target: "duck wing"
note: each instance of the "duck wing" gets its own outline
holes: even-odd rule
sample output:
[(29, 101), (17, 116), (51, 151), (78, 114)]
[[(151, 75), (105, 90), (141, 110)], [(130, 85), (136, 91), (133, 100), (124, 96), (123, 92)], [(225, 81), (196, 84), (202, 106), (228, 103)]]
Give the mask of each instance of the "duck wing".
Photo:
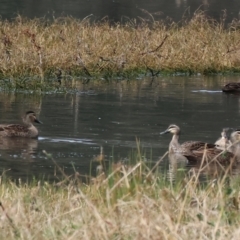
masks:
[(0, 136), (15, 137), (16, 135), (16, 137), (28, 134), (29, 131), (27, 127), (22, 125), (16, 124), (11, 124), (9, 125), (0, 125)]
[(206, 163), (209, 162), (217, 162), (221, 164), (230, 164), (235, 158), (234, 154), (225, 150), (225, 151), (219, 149), (215, 147), (213, 148), (202, 148), (195, 150), (192, 151), (191, 155), (185, 156), (189, 161), (193, 162), (197, 162), (206, 161)]
[(192, 162), (196, 162), (199, 161), (199, 155), (201, 155), (201, 159), (202, 158), (204, 151), (204, 149), (208, 149), (216, 147), (215, 146), (214, 144), (210, 144), (198, 141), (188, 141), (181, 144), (181, 148), (183, 156), (185, 156), (188, 160)]
[(215, 144), (206, 143), (198, 141), (188, 141), (181, 144), (181, 148), (184, 149), (188, 149), (188, 151), (197, 151), (207, 149), (215, 148)]
[[(216, 161), (222, 164), (229, 164), (235, 158), (234, 154), (225, 150), (225, 151), (222, 150), (217, 148), (215, 144), (201, 142), (197, 142), (189, 141), (191, 142), (187, 142), (183, 143), (182, 147), (188, 150), (182, 154), (191, 162), (200, 162), (203, 160), (211, 161), (212, 160)], [(205, 159), (202, 159), (204, 155)]]

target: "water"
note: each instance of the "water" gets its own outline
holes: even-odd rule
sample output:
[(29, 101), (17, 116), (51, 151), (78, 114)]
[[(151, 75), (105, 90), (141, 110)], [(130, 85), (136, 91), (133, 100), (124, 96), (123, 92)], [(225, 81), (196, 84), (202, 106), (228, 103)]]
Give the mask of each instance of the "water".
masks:
[(230, 22), (234, 19), (239, 19), (240, 1), (236, 0), (210, 0), (193, 0), (195, 1), (187, 0), (154, 0), (150, 1), (138, 0), (139, 1), (131, 0), (132, 1), (126, 0), (122, 1), (116, 0), (112, 1), (106, 0), (97, 0), (93, 1), (87, 0), (54, 0), (50, 1), (46, 0), (37, 1), (31, 0), (0, 0), (0, 14), (3, 19), (10, 19), (14, 17), (18, 14), (31, 18), (38, 17), (45, 17), (52, 19), (56, 17), (69, 16), (82, 19), (90, 15), (93, 20), (107, 18), (115, 22), (123, 22), (131, 18), (140, 19), (140, 18), (149, 20), (147, 21), (158, 20), (168, 21), (169, 19), (178, 22), (184, 17), (191, 17), (196, 10), (203, 10), (207, 16), (209, 16), (219, 21), (224, 18), (228, 24)]
[[(43, 176), (50, 180), (56, 180), (56, 168), (54, 164), (43, 152), (44, 150), (51, 154), (59, 166), (63, 168), (66, 174), (74, 174), (74, 169), (83, 175), (96, 174), (97, 163), (92, 161), (99, 153), (102, 146), (106, 161), (128, 161), (137, 151), (137, 140), (140, 141), (143, 156), (147, 161), (156, 162), (167, 150), (171, 136), (158, 134), (166, 129), (171, 122), (180, 126), (182, 130), (181, 141), (196, 140), (207, 142), (215, 142), (224, 126), (239, 127), (240, 97), (236, 95), (227, 95), (221, 92), (221, 86), (230, 81), (238, 81), (239, 76), (225, 77), (221, 76), (209, 77), (198, 77), (172, 77), (126, 81), (115, 81), (109, 84), (97, 82), (79, 86), (79, 92), (72, 94), (44, 94), (40, 95), (17, 93), (18, 94), (0, 92), (0, 123), (21, 123), (21, 115), (28, 110), (34, 110), (43, 124), (38, 126), (40, 136), (38, 140), (15, 140), (9, 139), (0, 141), (0, 171), (7, 171), (7, 175), (15, 179), (32, 179), (33, 175), (38, 178)], [(169, 159), (165, 158), (160, 164), (160, 172), (168, 169)]]

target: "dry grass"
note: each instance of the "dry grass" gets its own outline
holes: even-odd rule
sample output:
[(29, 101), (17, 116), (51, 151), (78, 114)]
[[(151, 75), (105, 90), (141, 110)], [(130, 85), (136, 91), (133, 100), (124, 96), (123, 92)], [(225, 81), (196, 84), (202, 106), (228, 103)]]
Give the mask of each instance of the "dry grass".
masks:
[(164, 181), (161, 175), (149, 170), (139, 155), (138, 162), (130, 167), (119, 163), (112, 165), (112, 170), (107, 176), (103, 173), (93, 179), (89, 185), (81, 183), (77, 173), (71, 177), (65, 176), (63, 172), (64, 180), (56, 184), (42, 183), (23, 184), (19, 181), (18, 185), (8, 180), (2, 180), (0, 186), (1, 201), (0, 238), (7, 239), (117, 239), (238, 239), (240, 218), (239, 213), (239, 196), (240, 192), (239, 183), (239, 178), (228, 177), (227, 170), (223, 177), (215, 178), (206, 184), (200, 184), (197, 170), (191, 170), (191, 174), (187, 175), (180, 181), (174, 184)]
[[(0, 57), (0, 73), (3, 78), (19, 78), (29, 76), (37, 76), (43, 81), (46, 76), (53, 76), (59, 81), (64, 78), (69, 79), (77, 75), (92, 77), (100, 76), (106, 78), (117, 76), (128, 77), (133, 74), (150, 72), (154, 75), (157, 71), (173, 73), (177, 72), (194, 73), (205, 73), (233, 71), (239, 71), (240, 58), (238, 53), (240, 49), (240, 32), (234, 27), (224, 29), (222, 24), (206, 18), (203, 13), (197, 13), (191, 21), (183, 23), (181, 27), (176, 24), (166, 25), (155, 21), (151, 26), (143, 23), (138, 25), (134, 20), (123, 26), (119, 25), (112, 26), (107, 23), (90, 24), (88, 20), (82, 21), (70, 18), (58, 19), (51, 23), (44, 19), (26, 20), (19, 16), (12, 22), (0, 21)], [(24, 89), (26, 79), (18, 82)]]

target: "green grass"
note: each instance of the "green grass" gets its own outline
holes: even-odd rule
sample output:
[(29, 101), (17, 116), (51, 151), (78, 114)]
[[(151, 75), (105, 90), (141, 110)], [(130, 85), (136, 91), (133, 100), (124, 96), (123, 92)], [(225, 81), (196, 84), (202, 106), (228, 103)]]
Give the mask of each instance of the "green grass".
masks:
[(98, 23), (91, 23), (86, 19), (82, 21), (71, 18), (60, 18), (50, 22), (44, 19), (29, 20), (19, 16), (14, 21), (0, 21), (0, 30), (1, 39), (0, 50), (1, 56), (0, 75), (3, 85), (13, 89), (31, 89), (58, 88), (61, 81), (61, 86), (71, 87), (75, 80), (85, 81), (91, 79), (101, 78), (108, 80), (115, 78), (127, 79), (145, 74), (151, 75), (166, 74), (194, 74), (199, 73), (204, 74), (240, 72), (239, 65), (240, 61), (239, 54), (240, 45), (239, 41), (240, 35), (237, 24), (232, 24), (226, 28), (223, 27), (224, 23), (218, 23), (205, 17), (203, 12), (199, 12), (189, 21), (184, 21), (180, 24), (166, 24), (159, 22), (153, 22), (150, 26), (144, 22), (140, 23), (130, 21), (124, 25), (116, 24), (111, 26), (108, 22)]

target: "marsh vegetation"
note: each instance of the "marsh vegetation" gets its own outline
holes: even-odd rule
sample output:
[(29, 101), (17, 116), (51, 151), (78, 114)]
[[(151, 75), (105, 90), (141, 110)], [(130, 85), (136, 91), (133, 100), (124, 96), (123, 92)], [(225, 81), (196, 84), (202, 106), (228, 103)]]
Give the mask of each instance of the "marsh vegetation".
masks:
[[(73, 167), (72, 174), (67, 174), (53, 159), (50, 154), (45, 153), (54, 164), (59, 177), (52, 185), (46, 180), (30, 180), (26, 183), (21, 180), (11, 180), (6, 172), (2, 172), (0, 180), (1, 239), (180, 239), (237, 239), (239, 235), (239, 173), (232, 175), (232, 166), (219, 169), (195, 166), (189, 171), (183, 171), (182, 167), (174, 167), (175, 174), (180, 174), (182, 178), (169, 181), (164, 172), (158, 171), (158, 167), (148, 166), (139, 148), (133, 163), (109, 162), (107, 167), (100, 163), (97, 176), (86, 176), (84, 181), (81, 173)], [(132, 21), (123, 26), (117, 24), (113, 26), (106, 22), (95, 24), (70, 18), (58, 19), (51, 23), (41, 19), (29, 20), (18, 17), (13, 22), (1, 21), (1, 60), (0, 71), (3, 87), (15, 89), (44, 89), (66, 87), (71, 88), (76, 87), (77, 81), (86, 83), (92, 79), (102, 79), (108, 81), (115, 78), (124, 79), (147, 74), (151, 76), (162, 74), (201, 74), (239, 72), (239, 32), (236, 24), (224, 29), (223, 23), (217, 23), (199, 13), (190, 21), (179, 25), (172, 23), (168, 25), (156, 22), (151, 25)], [(131, 89), (124, 80), (118, 88), (121, 105), (133, 98), (141, 96), (142, 92), (138, 82), (134, 81)], [(158, 103), (160, 94), (165, 97), (167, 83), (167, 80), (155, 86), (147, 82), (147, 87), (152, 86), (154, 90), (154, 114), (156, 114), (156, 106), (161, 105), (160, 111), (163, 105)], [(200, 95), (201, 102), (209, 104), (211, 99), (215, 110), (214, 115), (219, 119), (216, 109), (216, 96)], [(56, 119), (56, 106), (62, 109), (64, 105), (58, 105), (53, 101), (55, 111), (49, 111), (51, 104), (45, 104), (48, 113)], [(115, 118), (105, 117), (113, 123), (119, 121), (118, 115), (108, 111)], [(2, 96), (6, 113), (12, 102), (7, 103), (6, 97)], [(94, 105), (88, 106), (89, 98), (80, 98), (88, 110)], [(125, 131), (127, 125), (118, 125), (119, 132)], [(76, 126), (72, 124), (74, 134), (81, 135)], [(202, 181), (201, 178), (204, 174), (208, 176), (208, 181)], [(185, 113), (188, 122), (195, 121), (198, 116), (191, 120)], [(40, 108), (42, 102), (36, 99), (36, 105)], [(78, 103), (79, 94), (71, 104)], [(168, 109), (175, 109), (176, 101)], [(138, 120), (143, 115), (132, 115)], [(180, 86), (176, 84), (171, 86), (176, 90)], [(181, 84), (181, 92), (184, 92), (185, 85)], [(171, 96), (181, 96), (174, 91)], [(152, 114), (144, 114), (150, 116), (147, 120), (148, 125)], [(156, 129), (146, 128), (147, 133)], [(159, 129), (153, 121), (150, 125)], [(231, 124), (238, 120), (237, 114)], [(234, 97), (231, 106), (236, 106)], [(200, 109), (207, 109), (204, 103)], [(179, 119), (181, 115), (170, 116)], [(128, 94), (122, 95), (124, 88)], [(211, 114), (211, 124), (215, 124)], [(68, 126), (70, 118), (65, 118)], [(228, 104), (224, 113), (230, 109)], [(97, 114), (92, 119), (96, 122)], [(205, 121), (210, 118), (204, 115)], [(86, 117), (88, 128), (90, 123)], [(95, 134), (99, 126), (94, 128)], [(224, 123), (230, 124), (223, 118)], [(232, 108), (235, 115), (236, 109)], [(107, 91), (102, 85), (103, 91)], [(19, 101), (21, 107), (23, 101)]]
[[(239, 177), (229, 177), (232, 167), (227, 167), (219, 176), (216, 171), (212, 171), (211, 178), (206, 182), (200, 182), (199, 175), (201, 168), (195, 167), (187, 174), (183, 175), (180, 181), (171, 182), (166, 180), (161, 173), (157, 172), (157, 163), (153, 168), (149, 168), (139, 152), (136, 156), (135, 164), (129, 165), (120, 162), (110, 164), (108, 170), (103, 166), (102, 171), (95, 177), (88, 178), (88, 184), (82, 182), (78, 172), (70, 176), (66, 175), (62, 169), (56, 164), (57, 171), (62, 175), (62, 179), (53, 184), (42, 181), (32, 181), (28, 183), (22, 183), (21, 180), (13, 182), (5, 178), (3, 172), (0, 183), (1, 203), (0, 202), (1, 214), (0, 225), (2, 230), (0, 234), (2, 239), (135, 239), (187, 239), (191, 238), (198, 239), (236, 239), (239, 234)], [(45, 152), (50, 160), (52, 155)], [(206, 165), (203, 170), (208, 172)], [(180, 167), (177, 171), (181, 171)]]
[(0, 21), (1, 34), (1, 42), (0, 46), (1, 58), (0, 75), (3, 83), (13, 88), (28, 89), (38, 88), (44, 84), (56, 86), (62, 83), (70, 87), (79, 79), (85, 82), (97, 77), (107, 80), (114, 78), (129, 78), (146, 74), (154, 76), (161, 74), (202, 74), (234, 72), (239, 72), (239, 38), (238, 23), (234, 22), (225, 29), (224, 22), (219, 23), (206, 17), (200, 11), (189, 21), (183, 21), (179, 23), (168, 23), (154, 22), (150, 25), (146, 23), (133, 20), (123, 25), (118, 24), (112, 25), (106, 21), (101, 23), (91, 23), (86, 19), (81, 21), (73, 18), (59, 18), (51, 22), (44, 19), (29, 20), (19, 16), (14, 21)]

